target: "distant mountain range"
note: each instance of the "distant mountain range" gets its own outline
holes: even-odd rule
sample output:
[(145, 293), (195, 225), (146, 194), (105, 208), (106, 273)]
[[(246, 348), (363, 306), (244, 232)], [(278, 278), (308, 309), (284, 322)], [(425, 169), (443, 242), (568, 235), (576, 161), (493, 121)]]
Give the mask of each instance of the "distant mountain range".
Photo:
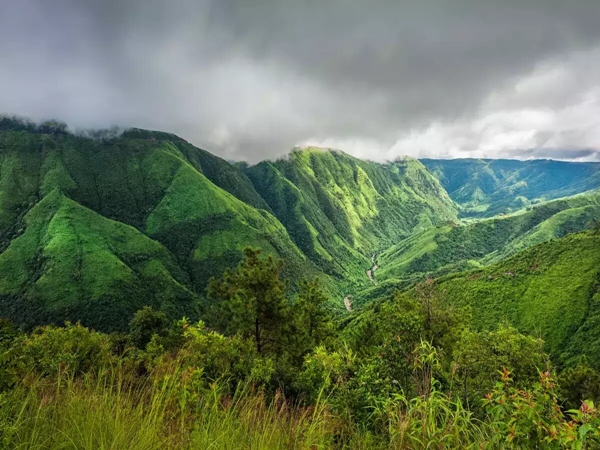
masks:
[(551, 160), (537, 160), (521, 161), (515, 160), (467, 159), (445, 160), (423, 159), (422, 163), (438, 178), (453, 200), (459, 204), (461, 216), (468, 217), (489, 217), (499, 214), (513, 212), (528, 206), (557, 198), (569, 196), (590, 190), (600, 188), (600, 162), (567, 162)]

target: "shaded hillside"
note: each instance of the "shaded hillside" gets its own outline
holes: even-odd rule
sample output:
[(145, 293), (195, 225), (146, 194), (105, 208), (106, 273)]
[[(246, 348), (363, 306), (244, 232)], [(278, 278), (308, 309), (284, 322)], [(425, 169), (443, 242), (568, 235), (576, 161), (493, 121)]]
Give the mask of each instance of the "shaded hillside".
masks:
[(497, 214), (513, 212), (527, 206), (544, 201), (573, 195), (600, 187), (600, 163), (580, 163), (544, 160), (519, 161), (515, 160), (464, 159), (444, 160), (423, 159), (422, 163), (438, 178), (453, 200), (461, 206), (461, 214), (466, 217), (490, 217)]
[[(16, 318), (20, 322), (80, 320), (104, 329), (123, 328), (134, 310), (145, 304), (157, 304), (177, 317), (197, 311), (198, 297), (210, 277), (238, 263), (243, 247), (251, 245), (285, 260), (287, 273), (294, 274), (294, 279), (317, 276), (320, 272), (298, 249), (243, 173), (227, 162), (166, 133), (132, 130), (116, 138), (92, 139), (69, 134), (60, 124), (30, 125), (4, 119), (0, 125), (0, 265), (8, 269), (0, 271), (1, 316)], [(28, 308), (38, 308), (36, 313), (26, 319)]]
[(380, 267), (376, 273), (378, 280), (406, 279), (427, 273), (434, 273), (443, 270), (447, 272), (473, 268), (496, 262), (535, 244), (564, 236), (568, 234), (590, 228), (595, 221), (600, 220), (600, 190), (590, 193), (544, 203), (512, 215), (470, 222), (461, 225), (455, 224), (432, 228), (412, 236), (394, 245), (377, 257)]
[(386, 165), (362, 161), (338, 151), (309, 148), (304, 150), (295, 150), (286, 158), (271, 162), (264, 162), (245, 169), (256, 189), (266, 201), (274, 213), (284, 225), (299, 248), (327, 273), (363, 280), (365, 270), (370, 267), (371, 254), (389, 245), (393, 241), (437, 224), (456, 219), (455, 207), (438, 181), (416, 160), (410, 159), (399, 161)]

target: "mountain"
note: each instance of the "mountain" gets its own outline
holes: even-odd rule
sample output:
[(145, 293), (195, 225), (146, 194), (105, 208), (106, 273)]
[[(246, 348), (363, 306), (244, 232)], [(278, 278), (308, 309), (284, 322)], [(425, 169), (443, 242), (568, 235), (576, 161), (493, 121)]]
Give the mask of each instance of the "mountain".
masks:
[(313, 148), (292, 151), (286, 158), (260, 163), (245, 170), (260, 195), (264, 198), (275, 215), (286, 228), (296, 245), (326, 273), (368, 282), (364, 272), (370, 265), (370, 256), (399, 239), (438, 224), (456, 219), (457, 212), (454, 204), (436, 178), (431, 175), (419, 161), (412, 159), (398, 160), (389, 164), (380, 164), (359, 160), (339, 151)]
[[(241, 261), (243, 247), (252, 246), (285, 261), (284, 276), (294, 289), (303, 278), (320, 278), (334, 306), (340, 309), (346, 296), (356, 295), (364, 300), (392, 292), (427, 274), (436, 275), (493, 264), (531, 245), (583, 229), (600, 215), (600, 194), (596, 192), (543, 203), (509, 215), (483, 220), (458, 221), (459, 208), (443, 187), (457, 176), (440, 175), (441, 166), (406, 158), (383, 164), (359, 160), (340, 151), (314, 148), (295, 149), (287, 157), (250, 166), (230, 163), (169, 133), (132, 129), (122, 133), (100, 132), (73, 135), (62, 123), (48, 122), (40, 125), (0, 117), (0, 315), (26, 327), (49, 322), (78, 321), (104, 331), (123, 330), (136, 310), (147, 304), (167, 312), (170, 317), (201, 317), (205, 303), (204, 294), (208, 280)], [(533, 162), (532, 176), (522, 167), (518, 175), (545, 196), (587, 189), (595, 184), (595, 164)], [(575, 173), (570, 183), (558, 178), (556, 166)], [(494, 162), (488, 162), (497, 178), (506, 171)], [(370, 267), (380, 265), (376, 273)]]
[(573, 195), (600, 187), (600, 163), (591, 162), (587, 163), (542, 160), (520, 161), (516, 160), (464, 159), (445, 160), (423, 159), (422, 163), (437, 177), (452, 199), (461, 206), (461, 217), (489, 217), (503, 213), (509, 213), (540, 202)]
[[(61, 125), (47, 124), (40, 126), (5, 119), (0, 122), (0, 268), (0, 316), (28, 325), (50, 321), (81, 320), (86, 324), (104, 330), (125, 328), (135, 310), (146, 304), (155, 305), (177, 317), (187, 314), (197, 317), (207, 279), (238, 263), (243, 247), (254, 246), (285, 260), (288, 275), (313, 278), (322, 274), (299, 250), (244, 174), (229, 163), (170, 134), (131, 129), (118, 137), (95, 139), (69, 134)], [(325, 285), (334, 286), (325, 276)]]
[(456, 207), (437, 180), (417, 160), (404, 160), (385, 165), (358, 160), (340, 152), (310, 149), (292, 152), (288, 158), (242, 169), (171, 134), (131, 128), (123, 133), (96, 132), (83, 135), (70, 133), (62, 123), (48, 122), (41, 125), (0, 117), (0, 315), (28, 327), (47, 322), (79, 321), (102, 330), (125, 329), (134, 311), (147, 304), (167, 311), (171, 317), (200, 316), (207, 280), (241, 261), (243, 247), (252, 246), (285, 261), (284, 275), (294, 288), (302, 278), (320, 278), (337, 308), (343, 307), (342, 299), (351, 286), (371, 284), (365, 272), (371, 265), (371, 254), (412, 233), (457, 218)]
[(486, 219), (434, 227), (409, 237), (392, 246), (376, 257), (379, 267), (376, 273), (378, 280), (404, 279), (424, 276), (427, 273), (449, 272), (475, 268), (497, 262), (535, 244), (562, 237), (568, 234), (590, 228), (595, 221), (600, 220), (600, 190), (588, 193), (544, 203), (525, 209), (517, 213)]

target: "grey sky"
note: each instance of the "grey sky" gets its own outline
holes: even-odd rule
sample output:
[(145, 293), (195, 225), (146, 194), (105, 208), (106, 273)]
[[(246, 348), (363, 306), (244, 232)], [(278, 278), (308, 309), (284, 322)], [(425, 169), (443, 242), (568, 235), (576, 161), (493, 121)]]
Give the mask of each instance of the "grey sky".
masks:
[(0, 112), (19, 114), (38, 119), (57, 118), (75, 127), (135, 126), (170, 131), (225, 157), (254, 161), (283, 154), (296, 145), (322, 145), (340, 148), (361, 157), (384, 160), (400, 155), (439, 157), (499, 156), (600, 159), (600, 2), (589, 0), (491, 0), (367, 1), (345, 0), (196, 0), (168, 1), (148, 0), (0, 0)]

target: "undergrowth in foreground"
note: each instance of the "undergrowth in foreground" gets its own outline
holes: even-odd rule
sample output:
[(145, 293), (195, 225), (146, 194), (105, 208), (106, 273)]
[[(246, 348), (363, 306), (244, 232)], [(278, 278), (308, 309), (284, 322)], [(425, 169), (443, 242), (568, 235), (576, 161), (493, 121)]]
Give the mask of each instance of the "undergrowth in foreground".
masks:
[[(15, 369), (21, 373), (6, 385), (0, 396), (0, 444), (6, 449), (144, 449), (321, 449), (528, 448), (569, 449), (600, 448), (600, 417), (592, 402), (584, 402), (580, 409), (564, 412), (559, 405), (556, 385), (549, 372), (540, 373), (541, 379), (526, 389), (517, 388), (509, 371), (502, 371), (495, 386), (480, 403), (486, 408), (478, 413), (465, 407), (459, 395), (455, 395), (433, 377), (441, 368), (436, 348), (423, 340), (415, 349), (411, 374), (419, 392), (411, 398), (399, 393), (374, 401), (366, 422), (352, 420), (342, 406), (348, 393), (358, 394), (358, 387), (349, 390), (352, 381), (338, 378), (320, 385), (314, 400), (289, 396), (252, 376), (234, 386), (231, 379), (210, 380), (206, 375), (224, 354), (217, 347), (221, 338), (204, 330), (203, 324), (191, 325), (185, 323), (184, 343), (176, 353), (158, 355), (150, 343), (147, 350), (117, 357), (103, 351), (110, 337), (76, 326), (60, 329), (49, 328), (37, 335), (18, 342), (23, 349), (19, 355), (13, 350), (3, 354), (3, 381), (8, 382)], [(78, 340), (72, 347), (54, 358), (30, 364), (41, 339), (45, 344), (59, 336)], [(203, 347), (210, 353), (202, 355), (197, 351)]]
[(491, 332), (469, 328), (470, 310), (447, 304), (433, 279), (345, 320), (335, 319), (318, 281), (301, 282), (299, 291), (288, 301), (287, 285), (280, 279), (282, 264), (270, 256), (263, 258), (258, 250), (246, 249), (243, 263), (209, 283), (206, 322), (170, 321), (165, 313), (145, 306), (135, 314), (127, 333), (104, 334), (79, 325), (45, 326), (27, 334), (0, 320), (0, 445), (9, 449), (405, 449), (445, 448), (496, 449), (600, 449), (600, 417), (593, 402), (599, 399), (600, 374), (583, 358), (558, 375), (540, 340), (523, 334), (504, 323)]

